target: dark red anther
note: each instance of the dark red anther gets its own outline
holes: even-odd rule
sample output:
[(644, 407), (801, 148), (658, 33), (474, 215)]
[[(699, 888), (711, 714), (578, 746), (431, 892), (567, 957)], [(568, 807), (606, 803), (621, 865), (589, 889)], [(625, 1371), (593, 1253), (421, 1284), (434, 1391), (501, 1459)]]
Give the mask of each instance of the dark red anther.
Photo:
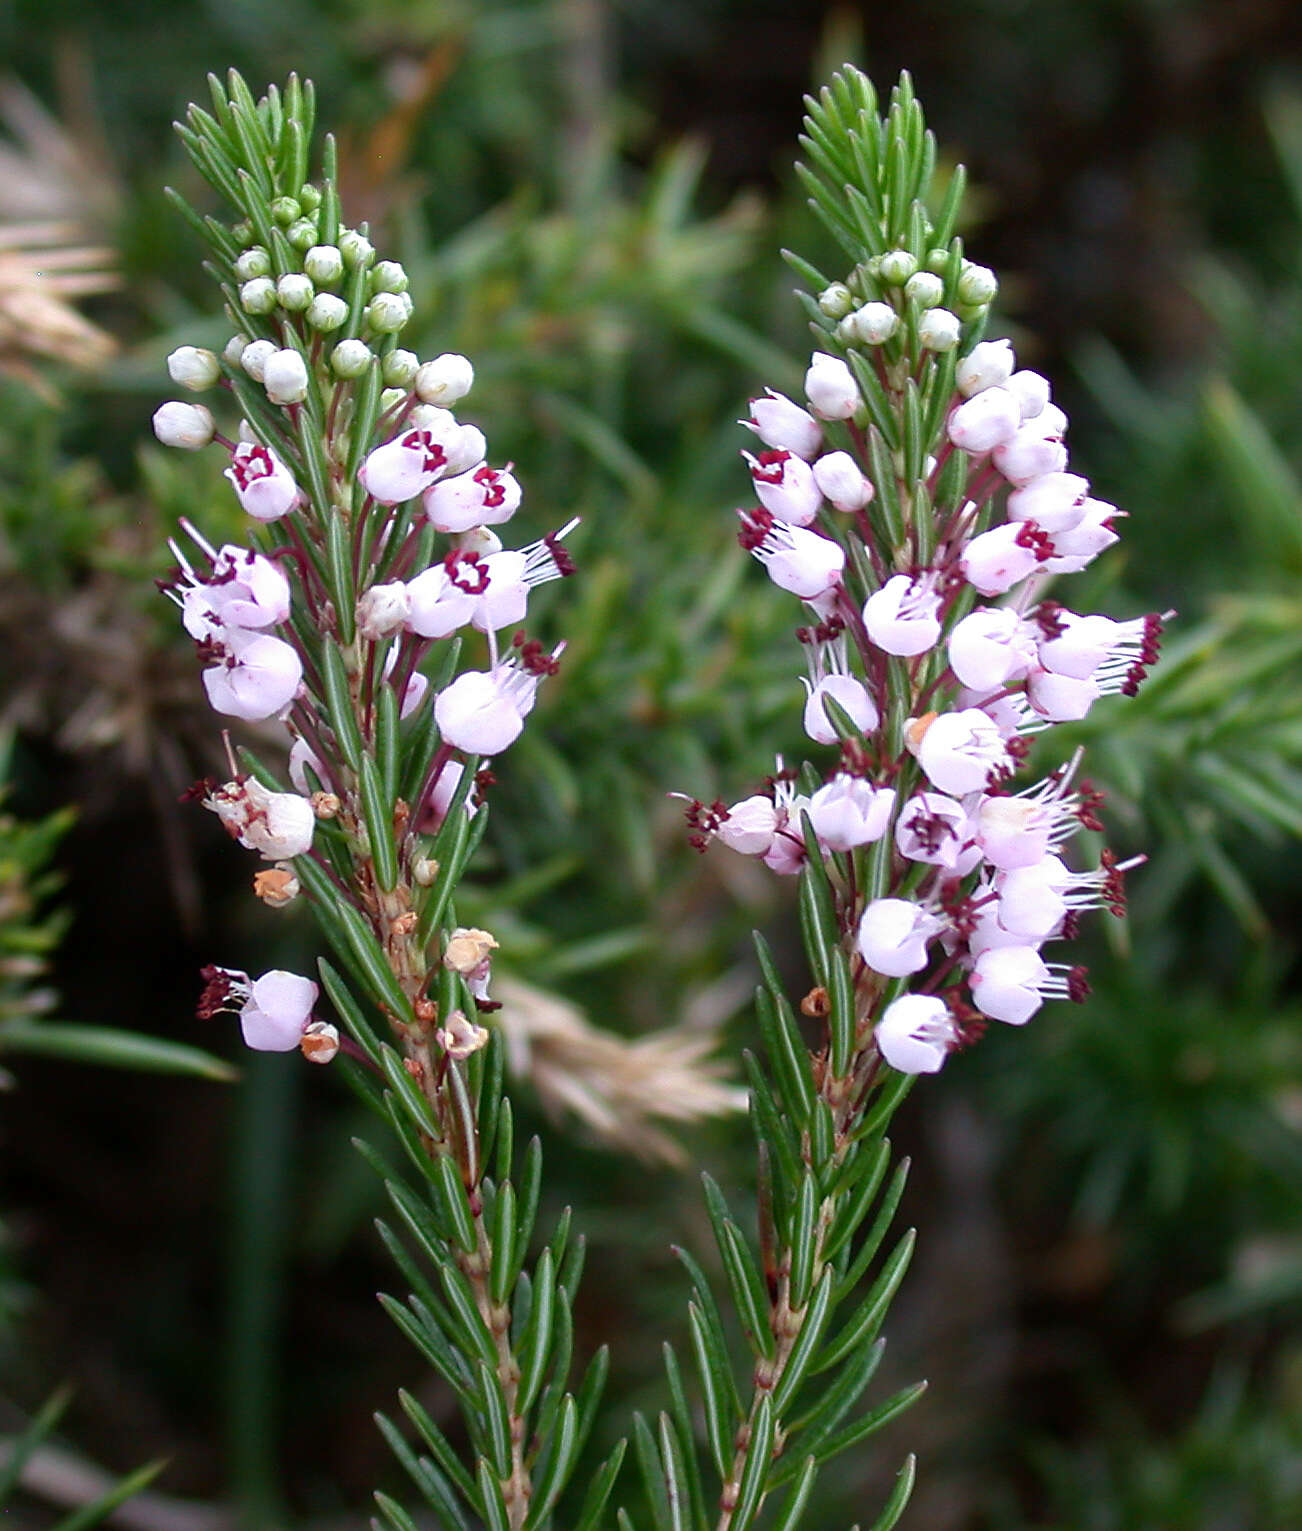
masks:
[(785, 465), (791, 456), (790, 452), (783, 450), (767, 450), (758, 455), (758, 466), (751, 468), (753, 480), (776, 485), (781, 483), (785, 474)]
[(1087, 978), (1087, 968), (1081, 964), (1070, 969), (1067, 975), (1067, 986), (1069, 999), (1074, 1002), (1081, 1003), (1088, 997), (1091, 991)]

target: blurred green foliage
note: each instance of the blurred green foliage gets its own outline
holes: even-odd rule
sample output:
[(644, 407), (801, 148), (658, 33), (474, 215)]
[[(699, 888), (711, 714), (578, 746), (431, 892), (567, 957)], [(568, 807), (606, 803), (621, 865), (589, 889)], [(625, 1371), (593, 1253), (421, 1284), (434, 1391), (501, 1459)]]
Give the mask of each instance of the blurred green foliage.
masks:
[[(212, 765), (191, 659), (147, 585), (178, 514), (221, 537), (239, 523), (213, 465), (142, 445), (172, 345), (223, 342), (189, 240), (160, 199), (166, 178), (196, 194), (166, 129), (209, 69), (235, 64), (260, 81), (292, 67), (316, 75), (327, 117), (341, 125), (355, 215), (379, 219), (426, 319), (413, 347), (471, 354), (479, 377), (466, 411), (525, 482), (524, 539), (580, 513), (579, 578), (539, 593), (544, 636), (570, 639), (561, 685), (543, 694), (541, 722), (504, 761), (475, 918), (493, 923), (523, 975), (565, 991), (601, 1023), (633, 1034), (686, 1013), (744, 1034), (750, 922), (782, 934), (787, 890), (719, 852), (697, 861), (666, 791), (739, 795), (799, 741), (798, 686), (779, 602), (733, 543), (730, 509), (744, 497), (735, 421), (761, 386), (797, 387), (805, 338), (775, 246), (822, 251), (788, 182), (739, 193), (700, 146), (662, 130), (663, 82), (713, 66), (718, 96), (697, 102), (703, 121), (733, 98), (733, 69), (765, 111), (735, 119), (737, 135), (790, 140), (799, 110), (763, 70), (786, 39), (770, 8), (484, 3), (202, 4), (157, 47), (161, 8), (147, 0), (50, 6), (0, 5), (0, 35), (15, 69), (53, 105), (70, 79), (90, 82), (81, 141), (105, 152), (127, 287), (95, 310), (125, 346), (101, 377), (59, 376), (65, 407), (0, 381), (0, 623), (10, 660), (3, 705), (24, 733), (17, 784), (35, 819), (68, 793), (87, 798), (73, 842), (83, 868), (132, 856), (136, 886), (208, 881), (201, 948), (144, 900), (130, 939), (158, 965), (116, 965), (103, 878), (73, 879), (79, 945), (58, 982), (76, 996), (97, 964), (116, 987), (93, 1018), (190, 1041), (185, 966), (282, 939), (232, 898), (231, 863), (163, 801)], [(1134, 186), (1135, 226), (1112, 225), (1118, 159), (1086, 180), (1087, 125), (1111, 110), (1133, 138), (1129, 27), (1168, 89), (1186, 6), (1116, 5), (1073, 11), (1069, 66), (1060, 21), (1032, 28), (1019, 8), (922, 6), (916, 19), (871, 17), (874, 52), (910, 46), (932, 119), (985, 149), (989, 220), (970, 245), (979, 260), (1012, 252), (1010, 319), (1049, 336), (1076, 367), (1055, 380), (1078, 420), (1072, 454), (1129, 515), (1120, 548), (1064, 597), (1122, 614), (1177, 607), (1166, 660), (1134, 704), (1103, 704), (1079, 732), (1125, 851), (1148, 850), (1127, 923), (1098, 930), (1094, 999), (993, 1036), (934, 1087), (972, 1105), (997, 1148), (993, 1183), (1013, 1285), (1006, 1398), (974, 1484), (952, 1433), (925, 1453), (920, 1478), (951, 1489), (916, 1512), (953, 1531), (1276, 1531), (1299, 1517), (1296, 1320), (1302, 1285), (1297, 843), (1302, 799), (1302, 440), (1294, 428), (1302, 321), (1302, 94), (1253, 60), (1238, 119), (1203, 138), (1159, 101)], [(165, 1223), (140, 1235), (171, 1306), (129, 1416), (159, 1449), (181, 1451), (181, 1488), (267, 1507), (286, 1489), (304, 1518), (358, 1503), (384, 1458), (367, 1419), (397, 1365), (367, 1314), (369, 1189), (337, 1145), (351, 1108), (318, 1088), (310, 1108), (261, 1082), (244, 1097), (230, 1254), (209, 1218), (191, 1264)], [(649, 1347), (683, 1294), (664, 1249), (687, 1220), (680, 1177), (552, 1142), (553, 1202), (584, 1206), (595, 1272), (581, 1343), (615, 1339), (621, 1383), (658, 1408)], [(27, 1281), (59, 1273), (30, 1249), (92, 1241), (83, 1208), (22, 1144), (23, 1110), (75, 1115), (76, 1085), (40, 1075), (15, 1096), (6, 1210)], [(221, 1259), (238, 1266), (237, 1312), (259, 1314), (261, 1346), (230, 1367), (234, 1474), (212, 1459), (215, 1410), (193, 1396), (210, 1367)], [(224, 1103), (187, 1094), (159, 1117), (158, 1090), (119, 1103), (162, 1135), (205, 1122), (189, 1173), (203, 1205), (218, 1194)], [(10, 1382), (34, 1408), (59, 1349), (33, 1335), (9, 1362)], [(725, 1183), (744, 1176), (736, 1135), (722, 1125), (690, 1143)], [(1137, 256), (1175, 197), (1198, 194), (1171, 223), (1187, 244), (1164, 264)], [(1038, 134), (1027, 103), (1051, 69), (1072, 77), (1057, 118)], [(76, 1428), (110, 1443), (108, 1391), (91, 1391)], [(1019, 207), (1018, 196), (1061, 171), (1053, 200)], [(1129, 305), (1129, 325), (1104, 338), (1087, 327)], [(828, 1483), (849, 1523), (862, 1485)], [(348, 1450), (322, 1461), (320, 1414)], [(162, 1166), (137, 1194), (167, 1200)], [(127, 1321), (105, 1350), (131, 1350)], [(920, 35), (939, 15), (949, 40)]]

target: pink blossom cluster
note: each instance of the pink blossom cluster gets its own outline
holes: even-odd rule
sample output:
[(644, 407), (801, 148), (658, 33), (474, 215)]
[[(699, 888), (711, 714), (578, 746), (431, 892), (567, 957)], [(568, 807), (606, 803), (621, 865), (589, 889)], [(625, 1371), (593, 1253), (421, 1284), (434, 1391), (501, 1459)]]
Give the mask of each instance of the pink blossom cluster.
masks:
[[(277, 865), (254, 883), (264, 901), (276, 906), (298, 895), (293, 859), (313, 855), (318, 819), (359, 813), (357, 781), (349, 769), (323, 678), (322, 646), (334, 645), (353, 680), (348, 701), (367, 747), (374, 742), (380, 687), (393, 688), (401, 721), (432, 714), (437, 730), (423, 787), (403, 812), (411, 835), (434, 832), (446, 816), (469, 761), (500, 754), (520, 735), (543, 677), (555, 672), (559, 656), (519, 632), (533, 587), (574, 571), (564, 541), (578, 520), (523, 548), (505, 549), (496, 530), (514, 517), (523, 496), (510, 465), (490, 466), (484, 435), (431, 397), (456, 401), (470, 388), (474, 372), (466, 358), (450, 355), (411, 370), (411, 387), (386, 394), (378, 442), (362, 455), (353, 483), (336, 473), (325, 504), (310, 496), (287, 461), (243, 422), (235, 442), (220, 436), (209, 409), (176, 401), (154, 415), (159, 440), (193, 451), (214, 442), (230, 455), (225, 474), (242, 509), (263, 528), (260, 547), (212, 546), (188, 523), (181, 523), (197, 551), (169, 543), (178, 567), (162, 585), (196, 645), (208, 701), (223, 716), (287, 728), (292, 792), (275, 791), (231, 767), (232, 781), (200, 783), (192, 794), (217, 814), (233, 838)], [(307, 1035), (316, 986), (291, 974), (269, 974), (256, 981), (215, 968), (203, 1007), (238, 1009), (249, 1046), (278, 1049), (296, 1046)], [(225, 352), (226, 367), (264, 385), (269, 403), (285, 413), (288, 442), (300, 425), (309, 372), (292, 389), (276, 386), (275, 357), (237, 340)], [(421, 666), (434, 644), (464, 632), (483, 634), (488, 666), (458, 673), (431, 698)], [(346, 422), (353, 383), (320, 364), (316, 379), (334, 394), (322, 446), (337, 463), (348, 453)], [(327, 579), (330, 543), (343, 527), (356, 597), (351, 634), (346, 643), (336, 607), (338, 584)], [(170, 369), (187, 380), (199, 363), (177, 352)], [(206, 386), (222, 366), (212, 353), (198, 353)], [(463, 799), (467, 815), (477, 811), (473, 788)], [(239, 1004), (215, 1005), (216, 988)]]
[[(1106, 852), (1097, 868), (1074, 870), (1065, 851), (1080, 828), (1098, 829), (1098, 794), (1076, 775), (1080, 758), (1021, 791), (1011, 785), (1034, 733), (1084, 716), (1100, 696), (1134, 692), (1157, 657), (1162, 617), (1123, 621), (1072, 611), (1046, 595), (1052, 578), (1081, 570), (1115, 540), (1116, 508), (1091, 496), (1088, 480), (1067, 470), (1066, 419), (1041, 375), (1018, 368), (1009, 342), (977, 343), (958, 364), (942, 442), (925, 462), (923, 483), (899, 491), (928, 506), (896, 541), (875, 511), (867, 410), (855, 374), (842, 358), (816, 352), (804, 380), (808, 408), (769, 389), (743, 422), (763, 448), (745, 452), (759, 506), (740, 512), (740, 543), (760, 561), (775, 584), (804, 601), (810, 619), (796, 631), (806, 654), (804, 729), (810, 740), (840, 753), (813, 791), (782, 766), (761, 792), (730, 805), (693, 803), (688, 814), (698, 848), (713, 839), (784, 874), (799, 873), (807, 859), (806, 823), (825, 862), (858, 992), (875, 1020), (875, 1045), (888, 1064), (904, 1072), (935, 1072), (953, 1049), (977, 1038), (988, 1020), (1024, 1025), (1048, 997), (1084, 997), (1084, 969), (1045, 958), (1045, 947), (1073, 936), (1081, 911), (1124, 908), (1121, 866)], [(942, 484), (955, 484), (954, 454), (960, 454), (959, 492), (937, 503)], [(878, 353), (868, 355), (885, 387), (893, 381)]]

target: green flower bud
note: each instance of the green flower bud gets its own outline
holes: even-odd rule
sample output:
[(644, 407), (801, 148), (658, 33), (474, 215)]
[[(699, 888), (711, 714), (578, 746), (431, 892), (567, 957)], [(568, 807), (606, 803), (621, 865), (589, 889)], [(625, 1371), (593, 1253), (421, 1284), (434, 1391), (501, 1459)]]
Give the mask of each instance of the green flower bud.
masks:
[(289, 227), (286, 233), (287, 242), (296, 250), (303, 252), (315, 245), (319, 237), (319, 232), (315, 221), (302, 217)]
[(241, 307), (248, 314), (260, 315), (269, 313), (276, 305), (277, 297), (276, 286), (267, 276), (261, 276), (244, 282), (239, 291)]
[(291, 273), (280, 277), (276, 285), (277, 296), (282, 307), (291, 312), (301, 312), (307, 309), (315, 295), (315, 290), (310, 278), (304, 275)]
[(249, 220), (242, 220), (231, 227), (231, 236), (236, 243), (242, 246), (248, 246), (256, 236), (252, 224)]
[(298, 193), (298, 200), (305, 213), (313, 213), (320, 207), (322, 200), (322, 193), (316, 186), (310, 183), (305, 183)]
[(946, 352), (956, 348), (960, 340), (961, 326), (958, 316), (946, 309), (937, 307), (928, 310), (920, 316), (917, 328), (918, 341), (924, 348), (937, 352)]
[(283, 226), (287, 227), (302, 216), (302, 209), (296, 198), (288, 196), (281, 196), (274, 199), (270, 205), (270, 210), (274, 219)]
[(342, 326), (348, 318), (349, 306), (343, 299), (333, 294), (323, 293), (314, 297), (306, 312), (306, 320), (313, 329), (322, 332), (332, 331)]
[(922, 308), (931, 308), (940, 304), (944, 295), (944, 283), (938, 275), (925, 271), (919, 271), (909, 278), (904, 285), (905, 297)]
[(255, 245), (243, 251), (236, 261), (234, 269), (237, 277), (243, 282), (270, 275), (272, 267), (269, 255), (264, 247)]
[(996, 295), (998, 288), (998, 281), (993, 271), (986, 267), (966, 261), (961, 270), (957, 286), (959, 300), (964, 304), (979, 305), (989, 304)]
[(905, 250), (895, 250), (882, 255), (878, 262), (878, 269), (881, 279), (889, 285), (902, 285), (917, 269), (917, 261), (911, 253)]
[(849, 288), (843, 283), (832, 283), (818, 297), (818, 306), (823, 313), (832, 319), (840, 319), (850, 312), (854, 305), (854, 298)]
[(338, 281), (343, 273), (344, 265), (343, 256), (336, 245), (315, 245), (306, 252), (304, 259), (304, 271), (317, 285), (331, 285)]
[(359, 339), (343, 339), (335, 346), (330, 358), (330, 364), (336, 376), (346, 379), (358, 378), (368, 370), (373, 358), (370, 348)]
[(928, 252), (926, 259), (926, 268), (933, 273), (943, 276), (947, 272), (950, 259), (950, 251), (942, 248), (934, 248)]
[(371, 293), (405, 293), (409, 284), (407, 274), (400, 263), (390, 260), (384, 260), (375, 265), (368, 276)]
[(374, 258), (374, 249), (370, 241), (355, 230), (347, 229), (340, 233), (338, 244), (345, 266), (352, 268), (358, 265), (368, 266)]
[(372, 298), (366, 309), (366, 319), (372, 329), (381, 334), (398, 333), (406, 324), (411, 312), (411, 305), (405, 294), (381, 292)]
[(396, 407), (405, 401), (407, 397), (407, 390), (396, 387), (391, 387), (383, 390), (380, 396), (380, 407), (382, 412), (386, 412)]
[(408, 350), (396, 349), (384, 357), (382, 364), (382, 376), (384, 384), (393, 388), (409, 389), (412, 384), (420, 367), (419, 356)]

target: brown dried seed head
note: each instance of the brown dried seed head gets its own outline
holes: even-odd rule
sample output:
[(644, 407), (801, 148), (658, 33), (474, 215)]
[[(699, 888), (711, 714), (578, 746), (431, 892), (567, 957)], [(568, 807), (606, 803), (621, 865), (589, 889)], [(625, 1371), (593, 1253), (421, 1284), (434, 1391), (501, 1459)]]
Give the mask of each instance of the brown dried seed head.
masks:
[(286, 906), (296, 898), (300, 891), (300, 884), (292, 869), (282, 864), (257, 872), (253, 879), (253, 890), (256, 896), (270, 907), (277, 908)]
[(472, 973), (491, 958), (491, 953), (497, 949), (499, 944), (489, 932), (474, 928), (458, 928), (452, 932), (445, 949), (443, 959), (444, 965), (451, 970), (466, 975)]
[(326, 820), (335, 818), (340, 810), (340, 800), (335, 793), (321, 791), (313, 794), (309, 800), (314, 812), (319, 819)]
[(340, 1041), (337, 1029), (331, 1024), (317, 1021), (310, 1024), (305, 1030), (300, 1043), (300, 1049), (303, 1055), (308, 1061), (318, 1064), (325, 1064), (331, 1061), (339, 1051)]
[(418, 885), (427, 887), (433, 884), (439, 872), (439, 864), (437, 860), (430, 858), (420, 858), (413, 865), (413, 877)]
[(418, 914), (414, 911), (408, 911), (394, 918), (390, 924), (391, 931), (394, 935), (403, 936), (407, 935), (416, 929), (419, 922)]
[(933, 711), (907, 721), (905, 729), (905, 743), (910, 753), (916, 756), (921, 746), (923, 738), (938, 714)]
[(829, 1014), (830, 1006), (827, 990), (821, 986), (816, 986), (807, 993), (803, 998), (800, 1005), (801, 1013), (810, 1018), (824, 1018)]

